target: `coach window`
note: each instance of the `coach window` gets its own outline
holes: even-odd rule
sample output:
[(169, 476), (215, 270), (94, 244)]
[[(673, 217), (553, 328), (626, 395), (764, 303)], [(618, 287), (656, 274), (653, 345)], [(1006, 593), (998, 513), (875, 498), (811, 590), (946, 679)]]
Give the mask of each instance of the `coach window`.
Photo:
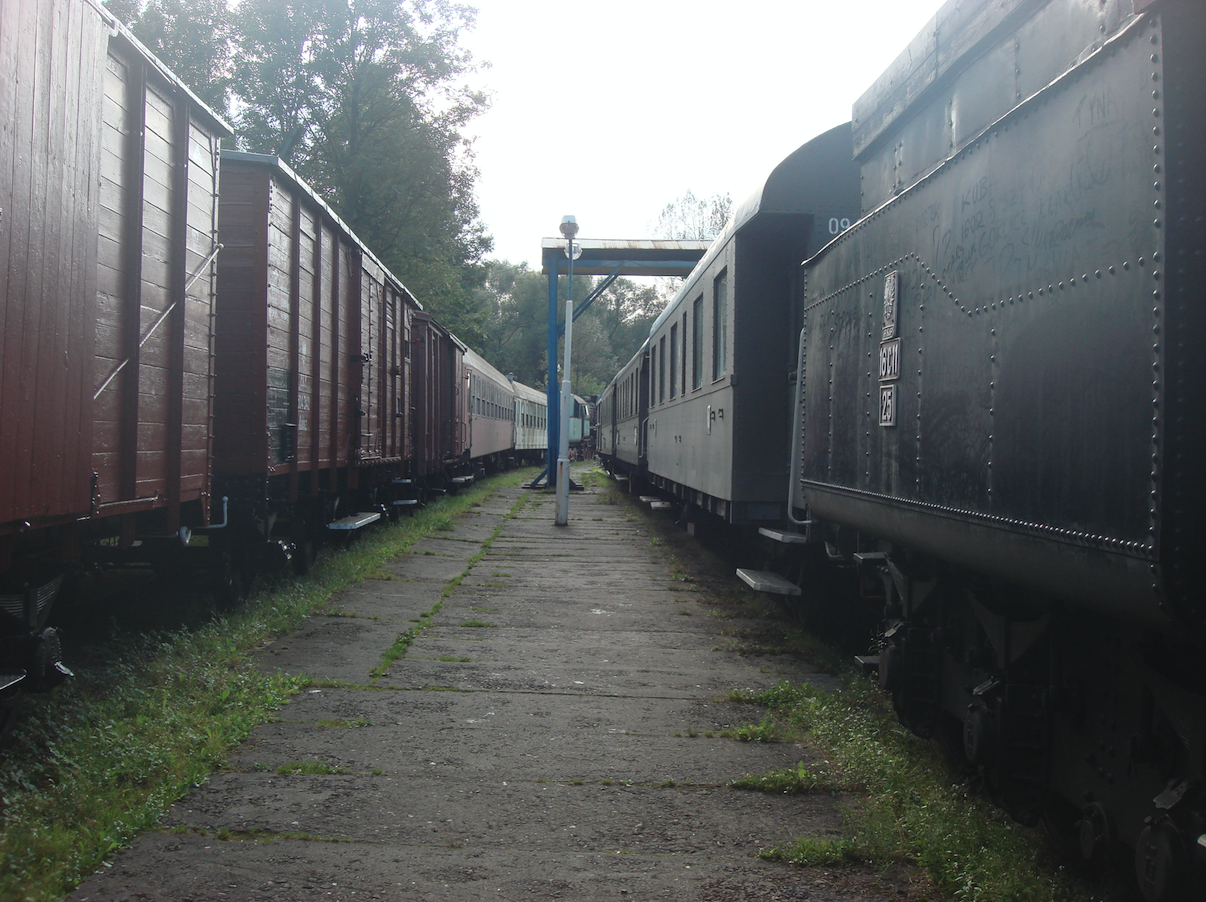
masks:
[(681, 373), (681, 385), (682, 393), (685, 395), (687, 391), (687, 363), (688, 351), (687, 347), (688, 337), (688, 314), (685, 309), (682, 318), (682, 326), (681, 330), (682, 342)]
[(728, 284), (727, 269), (714, 279), (713, 294), (713, 330), (712, 343), (713, 365), (712, 380), (718, 380), (725, 374), (727, 365), (727, 356), (728, 321), (727, 312)]
[[(650, 384), (656, 386), (657, 360), (657, 347), (656, 344), (650, 349)], [(657, 403), (656, 393), (651, 390), (651, 406)]]
[(660, 340), (660, 359), (662, 363), (658, 375), (658, 394), (660, 403), (664, 403), (666, 399), (665, 384), (666, 356), (666, 337), (662, 336)]
[(698, 389), (702, 386), (703, 372), (702, 354), (703, 338), (703, 296), (701, 295), (694, 301), (692, 314), (693, 318), (692, 345), (692, 389)]
[(669, 396), (673, 400), (677, 394), (677, 384), (678, 362), (679, 357), (678, 350), (678, 324), (671, 325), (670, 333)]

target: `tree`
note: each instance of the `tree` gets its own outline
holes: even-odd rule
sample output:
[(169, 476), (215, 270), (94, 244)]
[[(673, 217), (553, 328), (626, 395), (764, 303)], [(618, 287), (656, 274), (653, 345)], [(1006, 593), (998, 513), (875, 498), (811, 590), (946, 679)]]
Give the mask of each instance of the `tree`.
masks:
[(685, 194), (665, 206), (659, 216), (652, 232), (656, 238), (679, 240), (712, 240), (720, 234), (732, 213), (732, 201), (729, 193), (713, 195), (709, 198), (698, 198), (689, 189)]
[(471, 146), (460, 133), (466, 123), (485, 108), (485, 97), (460, 85), (460, 77), (472, 70), (472, 57), (457, 44), (461, 31), (473, 26), (474, 10), (442, 0), (242, 0), (237, 9), (238, 49), (234, 71), (241, 109), (238, 120), (243, 148), (278, 154), (323, 195), (382, 261), (409, 286), (438, 319), (472, 345), (482, 339), (486, 312), (473, 304), (473, 289), (483, 273), (478, 264), (492, 244), (480, 221), (473, 189), (476, 177)]
[(120, 20), (199, 97), (222, 116), (228, 116), (231, 80), (232, 18), (226, 0), (108, 0), (106, 8)]
[(630, 358), (644, 340), (653, 321), (664, 307), (664, 300), (655, 285), (648, 283), (638, 284), (628, 279), (621, 278), (614, 281), (593, 304), (592, 308), (606, 331), (607, 337), (613, 348), (625, 361)]

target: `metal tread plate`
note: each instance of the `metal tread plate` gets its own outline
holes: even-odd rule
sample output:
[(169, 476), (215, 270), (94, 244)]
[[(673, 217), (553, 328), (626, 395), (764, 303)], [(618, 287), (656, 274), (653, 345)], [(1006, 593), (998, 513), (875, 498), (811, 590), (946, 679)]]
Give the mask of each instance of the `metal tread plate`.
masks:
[(381, 518), (381, 512), (364, 512), (350, 515), (327, 524), (327, 528), (333, 530), (356, 530), (376, 521)]
[(773, 594), (796, 596), (801, 594), (800, 588), (781, 576), (772, 572), (740, 568), (736, 570), (737, 576), (750, 587), (756, 591)]

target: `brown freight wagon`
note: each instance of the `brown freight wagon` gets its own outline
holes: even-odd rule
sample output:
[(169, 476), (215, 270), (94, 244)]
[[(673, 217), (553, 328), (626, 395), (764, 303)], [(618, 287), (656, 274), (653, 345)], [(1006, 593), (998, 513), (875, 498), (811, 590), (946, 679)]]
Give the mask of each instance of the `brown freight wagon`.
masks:
[(423, 494), (441, 494), (451, 487), (451, 478), (462, 478), (466, 473), (468, 424), (467, 388), (464, 361), (466, 346), (424, 311), (414, 313), (412, 323), (413, 399), (412, 410), (414, 441), (414, 462), (411, 470)]
[(413, 452), (410, 430), (410, 321), (418, 303), (319, 196), (275, 156), (226, 151), (222, 154), (220, 255), (218, 276), (215, 447), (215, 475), (222, 494), (230, 498), (232, 577), (278, 563), (296, 552), (295, 564), (307, 570), (318, 545), (331, 531), (359, 528), (391, 510), (395, 494), (408, 493), (409, 483), (394, 483), (406, 477)]
[(52, 684), (59, 676), (57, 639), (44, 623), (66, 567), (90, 537), (118, 537), (127, 549), (139, 538), (188, 537), (187, 529), (208, 523), (210, 497), (211, 313), (217, 214), (218, 142), (230, 129), (106, 12), (86, 0), (5, 0), (0, 5), (0, 57), (9, 69), (0, 80), (0, 452), (0, 719), (15, 691)]

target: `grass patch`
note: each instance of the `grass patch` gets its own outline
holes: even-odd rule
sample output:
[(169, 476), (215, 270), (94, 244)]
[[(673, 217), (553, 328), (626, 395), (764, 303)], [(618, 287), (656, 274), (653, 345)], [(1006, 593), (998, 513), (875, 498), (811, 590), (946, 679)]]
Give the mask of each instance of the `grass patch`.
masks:
[(853, 791), (860, 794), (856, 805), (845, 811), (846, 833), (838, 838), (805, 837), (760, 853), (765, 858), (805, 865), (829, 865), (856, 862), (882, 866), (899, 861), (915, 862), (926, 870), (948, 899), (1011, 902), (1087, 900), (1091, 895), (1058, 867), (1051, 849), (1038, 833), (1012, 822), (953, 775), (935, 751), (892, 718), (879, 690), (859, 675), (849, 674), (849, 688), (836, 696), (808, 686), (784, 682), (764, 693), (736, 693), (730, 698), (766, 706), (776, 716), (810, 734), (813, 744), (823, 750), (829, 761), (812, 769), (805, 765), (733, 782), (734, 787), (771, 792)]
[[(500, 533), (506, 521), (514, 517), (527, 504), (528, 495), (521, 495), (477, 553), (470, 557), (465, 570), (450, 580), (442, 592), (440, 600), (434, 604), (431, 610), (421, 614), (417, 620), (418, 626), (410, 628), (398, 636), (393, 644), (383, 655), (381, 662), (369, 672), (375, 680), (382, 678), (393, 663), (406, 655), (411, 645), (432, 623), (436, 614), (441, 610), (444, 602), (459, 586), (472, 569), (486, 554), (494, 541)], [(457, 513), (479, 503), (481, 498), (493, 493), (495, 487), (501, 484), (512, 485), (517, 478), (517, 474), (509, 474), (476, 486), (468, 492), (452, 497), (452, 501), (460, 502)], [(441, 519), (436, 521), (436, 528), (442, 523)]]
[(733, 729), (721, 730), (718, 735), (723, 738), (732, 739), (743, 742), (773, 742), (779, 739), (774, 718), (768, 713), (759, 724), (751, 724)]
[(748, 776), (732, 781), (729, 785), (733, 788), (771, 793), (793, 795), (810, 793), (816, 791), (839, 791), (851, 789), (823, 765), (819, 768), (810, 768), (800, 761), (797, 765), (757, 776)]
[(4, 765), (0, 773), (0, 899), (39, 902), (61, 899), (113, 852), (153, 826), (168, 807), (222, 765), (229, 750), (309, 682), (303, 677), (262, 674), (251, 654), (278, 634), (292, 630), (344, 586), (381, 574), (383, 566), (449, 518), (499, 488), (531, 479), (531, 472), (517, 471), (491, 480), (458, 495), (442, 499), (400, 523), (373, 531), (348, 548), (324, 551), (318, 567), (305, 580), (284, 572), (263, 580), (247, 609), (188, 627), (107, 637), (96, 666), (76, 667), (78, 677), (49, 695), (23, 698), (15, 730), (3, 752)]
[(279, 775), (327, 775), (350, 774), (349, 770), (318, 761), (303, 761), (301, 762), (291, 762), (277, 767), (274, 772)]
[(477, 620), (468, 620), (460, 623), (459, 626), (467, 628), (497, 628), (497, 625), (489, 622)]

